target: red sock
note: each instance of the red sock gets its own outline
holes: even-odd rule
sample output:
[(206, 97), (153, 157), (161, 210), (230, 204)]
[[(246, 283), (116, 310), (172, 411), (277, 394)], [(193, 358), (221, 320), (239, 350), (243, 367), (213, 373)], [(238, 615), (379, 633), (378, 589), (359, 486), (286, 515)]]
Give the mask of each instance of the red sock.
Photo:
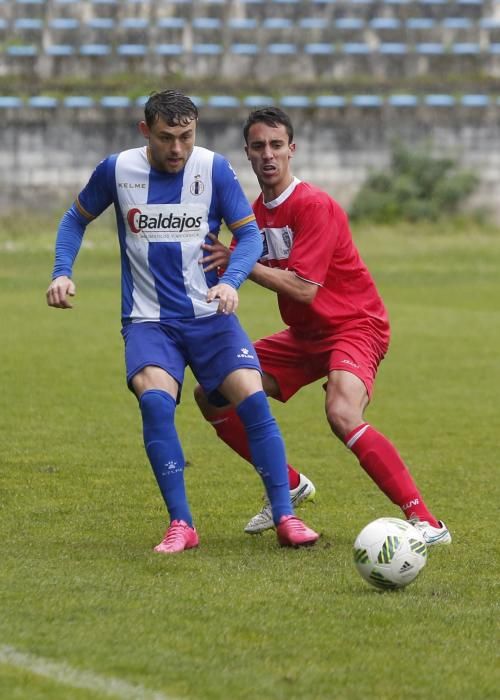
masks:
[(345, 439), (346, 445), (357, 457), (362, 467), (387, 497), (394, 503), (400, 507), (407, 518), (417, 517), (421, 520), (428, 521), (433, 527), (439, 527), (438, 523), (429, 511), (423, 501), (419, 491), (401, 457), (390, 441), (365, 422), (351, 432)]
[[(215, 420), (210, 422), (216, 431), (219, 438), (248, 462), (252, 463), (247, 437), (242, 423), (235, 410), (232, 408)], [(287, 464), (290, 489), (296, 488), (299, 484), (300, 478), (300, 474)]]

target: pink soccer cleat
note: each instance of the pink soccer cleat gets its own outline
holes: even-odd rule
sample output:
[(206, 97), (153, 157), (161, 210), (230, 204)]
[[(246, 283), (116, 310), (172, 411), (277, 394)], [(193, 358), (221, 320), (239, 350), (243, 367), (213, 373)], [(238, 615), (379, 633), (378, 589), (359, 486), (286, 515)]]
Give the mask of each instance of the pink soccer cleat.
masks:
[(195, 529), (182, 520), (173, 520), (169, 526), (161, 543), (154, 547), (154, 552), (165, 553), (175, 553), (197, 547), (199, 543), (198, 535)]
[(276, 528), (278, 540), (279, 544), (283, 547), (291, 547), (312, 546), (319, 539), (320, 535), (310, 528), (305, 525), (301, 520), (293, 515), (286, 515), (281, 517), (280, 521)]

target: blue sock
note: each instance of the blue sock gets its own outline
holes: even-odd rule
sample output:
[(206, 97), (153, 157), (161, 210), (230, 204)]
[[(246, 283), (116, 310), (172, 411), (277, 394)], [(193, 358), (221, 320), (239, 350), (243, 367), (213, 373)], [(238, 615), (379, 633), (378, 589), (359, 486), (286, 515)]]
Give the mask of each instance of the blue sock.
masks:
[(263, 481), (272, 509), (274, 521), (276, 525), (282, 516), (293, 514), (293, 510), (290, 499), (289, 484), (285, 450), (283, 440), (277, 423), (271, 413), (267, 397), (262, 390), (244, 399), (235, 409), (245, 428), (247, 435), (253, 464)]
[(145, 390), (140, 399), (139, 404), (142, 415), (144, 440), (145, 448), (170, 516), (171, 520), (183, 520), (192, 526), (192, 518), (186, 495), (184, 479), (184, 470), (185, 460), (175, 426), (174, 421), (176, 402), (165, 390)]

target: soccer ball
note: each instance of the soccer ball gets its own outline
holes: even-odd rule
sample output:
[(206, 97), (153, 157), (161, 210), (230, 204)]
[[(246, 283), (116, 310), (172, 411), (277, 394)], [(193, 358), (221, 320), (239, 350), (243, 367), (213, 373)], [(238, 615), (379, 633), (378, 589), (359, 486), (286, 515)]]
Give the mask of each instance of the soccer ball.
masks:
[(362, 577), (370, 584), (381, 589), (395, 589), (403, 587), (413, 581), (425, 565), (427, 560), (427, 546), (420, 533), (410, 522), (395, 518), (384, 517), (373, 521), (364, 527), (355, 540), (353, 553), (355, 566)]

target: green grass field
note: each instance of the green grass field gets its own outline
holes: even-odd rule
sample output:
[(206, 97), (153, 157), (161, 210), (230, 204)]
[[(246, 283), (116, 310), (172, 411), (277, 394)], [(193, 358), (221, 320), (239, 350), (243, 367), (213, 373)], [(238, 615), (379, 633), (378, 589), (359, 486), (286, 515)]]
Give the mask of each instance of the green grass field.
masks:
[[(447, 523), (454, 537), (452, 547), (431, 549), (427, 566), (415, 582), (399, 592), (380, 593), (361, 580), (352, 563), (352, 542), (362, 526), (378, 516), (400, 514), (373, 486), (350, 453), (330, 433), (324, 417), (321, 383), (309, 387), (286, 406), (271, 404), (285, 435), (289, 459), (317, 484), (318, 500), (299, 511), (306, 521), (324, 534), (316, 548), (299, 552), (280, 549), (272, 532), (251, 538), (241, 530), (260, 506), (262, 489), (255, 473), (217, 440), (211, 428), (200, 419), (191, 396), (193, 380), (188, 370), (177, 423), (189, 465), (186, 471), (190, 499), (201, 541), (200, 549), (169, 558), (151, 553), (166, 525), (164, 508), (142, 447), (139, 412), (124, 383), (119, 318), (119, 265), (114, 238), (106, 226), (93, 225), (76, 267), (77, 295), (73, 311), (49, 310), (44, 300), (52, 263), (52, 233), (58, 218), (7, 220), (0, 241), (0, 285), (2, 340), (0, 347), (1, 404), (0, 693), (2, 700), (80, 700), (110, 698), (173, 700), (307, 700), (498, 699), (498, 634), (495, 586), (498, 579), (498, 388), (500, 384), (500, 232), (462, 227), (355, 229), (358, 244), (388, 304), (393, 326), (393, 345), (380, 371), (368, 419), (394, 441), (406, 459), (431, 509)], [(249, 283), (242, 289), (240, 317), (253, 338), (281, 327), (271, 294)]]

